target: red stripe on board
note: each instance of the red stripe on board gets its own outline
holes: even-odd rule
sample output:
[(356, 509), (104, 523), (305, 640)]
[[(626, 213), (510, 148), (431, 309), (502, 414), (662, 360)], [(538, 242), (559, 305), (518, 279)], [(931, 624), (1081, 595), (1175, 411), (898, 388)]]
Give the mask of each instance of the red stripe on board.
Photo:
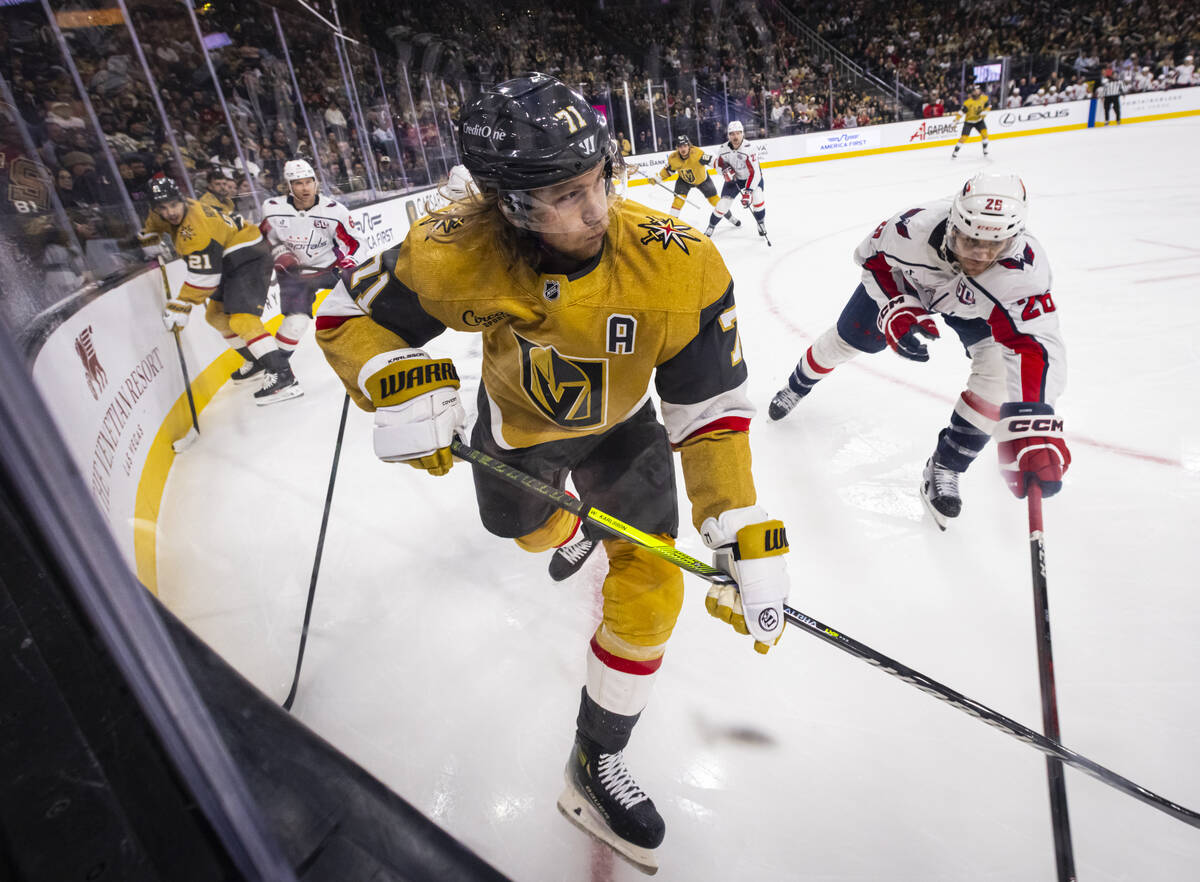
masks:
[(654, 673), (662, 666), (662, 656), (652, 660), (640, 661), (623, 658), (605, 650), (593, 636), (590, 643), (591, 650), (606, 667), (619, 672), (634, 675), (649, 675)]

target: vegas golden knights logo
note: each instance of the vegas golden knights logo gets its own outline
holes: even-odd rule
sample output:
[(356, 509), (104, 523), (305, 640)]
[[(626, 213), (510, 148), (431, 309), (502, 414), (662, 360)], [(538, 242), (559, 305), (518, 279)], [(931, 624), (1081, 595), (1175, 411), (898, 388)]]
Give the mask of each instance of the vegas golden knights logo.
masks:
[(514, 333), (520, 349), (522, 388), (538, 409), (558, 425), (571, 429), (587, 429), (602, 425), (605, 420), (607, 359), (582, 359), (562, 355), (552, 345), (540, 346)]

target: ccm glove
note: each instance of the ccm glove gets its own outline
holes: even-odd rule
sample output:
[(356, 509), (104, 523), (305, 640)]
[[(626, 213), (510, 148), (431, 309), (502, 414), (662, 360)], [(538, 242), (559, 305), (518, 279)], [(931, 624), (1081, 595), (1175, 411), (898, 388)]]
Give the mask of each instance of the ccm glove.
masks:
[(781, 521), (769, 519), (765, 511), (756, 506), (727, 510), (717, 518), (708, 517), (701, 525), (701, 535), (707, 546), (714, 550), (714, 566), (730, 574), (737, 585), (711, 585), (705, 606), (710, 614), (730, 624), (736, 631), (754, 637), (756, 651), (765, 654), (780, 638), (784, 629), (782, 606), (788, 595), (789, 583), (783, 556), (789, 550), (784, 526)]
[(892, 298), (881, 307), (877, 320), (877, 327), (884, 335), (889, 346), (899, 355), (912, 361), (925, 362), (929, 360), (928, 348), (917, 338), (918, 334), (928, 339), (937, 339), (940, 334), (932, 317), (922, 306), (918, 299), (907, 293)]
[(731, 166), (725, 166), (721, 169), (725, 180), (731, 182), (736, 179), (736, 171)]
[(741, 193), (741, 206), (748, 208), (751, 206), (752, 198), (751, 188), (746, 188)]
[(454, 464), (450, 446), (455, 435), (465, 431), (466, 415), (458, 397), (459, 378), (450, 359), (432, 359), (422, 349), (392, 350), (374, 357), (360, 370), (359, 385), (375, 407), (374, 449), (377, 456), (385, 462), (405, 462), (436, 475), (446, 474)]
[(1002, 405), (1000, 419), (993, 434), (997, 441), (1000, 469), (1010, 489), (1017, 498), (1024, 498), (1031, 483), (1035, 481), (1041, 486), (1043, 496), (1050, 497), (1061, 489), (1063, 476), (1071, 463), (1071, 456), (1063, 435), (1063, 420), (1055, 416), (1052, 406), (1039, 402), (1012, 402)]
[(193, 304), (177, 299), (169, 299), (166, 304), (161, 317), (166, 330), (174, 332), (186, 326)]

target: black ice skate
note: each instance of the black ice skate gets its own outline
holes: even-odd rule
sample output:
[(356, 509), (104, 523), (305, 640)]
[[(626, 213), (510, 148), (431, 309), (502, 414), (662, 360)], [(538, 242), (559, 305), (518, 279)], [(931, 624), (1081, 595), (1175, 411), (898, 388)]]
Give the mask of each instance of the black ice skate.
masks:
[(732, 215), (731, 211), (727, 211), (723, 217), (732, 224), (736, 228), (741, 226), (741, 221), (736, 218)]
[(241, 367), (231, 373), (230, 380), (233, 384), (239, 386), (244, 385), (252, 381), (257, 382), (261, 382), (266, 367), (256, 360), (254, 361), (245, 361)]
[(794, 373), (789, 379), (788, 383), (775, 394), (769, 406), (768, 415), (772, 421), (780, 421), (789, 414), (803, 397), (809, 393), (815, 383), (798, 382)]
[(558, 807), (565, 817), (610, 847), (644, 873), (653, 874), (659, 869), (653, 850), (662, 842), (665, 835), (665, 823), (650, 799), (636, 783), (625, 766), (621, 752), (606, 754), (588, 746), (585, 740), (577, 737), (565, 770), (566, 786), (558, 801)]
[(561, 581), (575, 574), (581, 567), (597, 546), (597, 541), (584, 537), (576, 541), (556, 549), (549, 565), (548, 570), (549, 576), (555, 581)]
[(257, 405), (262, 406), (276, 403), (303, 395), (303, 391), (290, 368), (285, 365), (282, 370), (266, 372), (261, 388), (253, 394)]
[(935, 463), (932, 457), (925, 463), (921, 488), (921, 497), (940, 530), (946, 530), (948, 519), (957, 517), (961, 510), (962, 502), (959, 491), (958, 484), (960, 473)]
[(714, 225), (710, 224), (706, 228), (704, 232), (705, 236), (711, 238), (714, 232)]

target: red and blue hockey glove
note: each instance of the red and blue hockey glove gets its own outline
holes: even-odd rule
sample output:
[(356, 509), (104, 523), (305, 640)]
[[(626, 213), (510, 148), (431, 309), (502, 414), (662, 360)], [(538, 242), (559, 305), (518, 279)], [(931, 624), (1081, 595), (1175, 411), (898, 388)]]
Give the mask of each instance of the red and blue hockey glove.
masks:
[(1017, 498), (1025, 498), (1031, 483), (1035, 481), (1041, 486), (1043, 497), (1052, 496), (1061, 489), (1063, 476), (1071, 463), (1071, 456), (1063, 435), (1063, 419), (1054, 415), (1053, 406), (1039, 402), (1010, 402), (1001, 406), (1001, 417), (993, 433), (998, 443), (998, 454), (1001, 471), (1010, 489)]
[(918, 334), (928, 339), (938, 339), (940, 334), (932, 317), (922, 306), (917, 298), (907, 293), (892, 298), (881, 308), (877, 320), (877, 327), (885, 337), (889, 346), (899, 355), (912, 361), (925, 362), (929, 360), (928, 348), (917, 338)]

